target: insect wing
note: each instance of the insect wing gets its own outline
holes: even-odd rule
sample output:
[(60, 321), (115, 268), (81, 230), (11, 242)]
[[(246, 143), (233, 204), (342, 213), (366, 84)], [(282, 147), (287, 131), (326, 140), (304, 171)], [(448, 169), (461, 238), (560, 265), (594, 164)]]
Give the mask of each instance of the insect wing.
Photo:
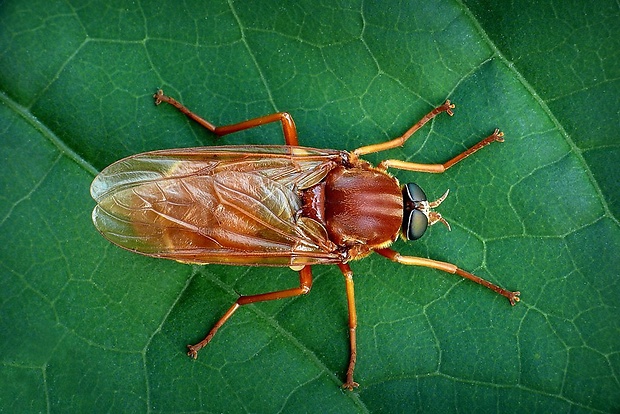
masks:
[(280, 146), (249, 146), (245, 147), (211, 147), (156, 151), (137, 155), (123, 159), (105, 169), (96, 177), (91, 187), (91, 194), (98, 203), (93, 212), (93, 221), (100, 232), (113, 243), (139, 253), (193, 263), (224, 263), (254, 265), (293, 265), (336, 262), (338, 258), (323, 226), (314, 220), (297, 217), (301, 204), (299, 190), (316, 184), (335, 166), (340, 154), (336, 151)]

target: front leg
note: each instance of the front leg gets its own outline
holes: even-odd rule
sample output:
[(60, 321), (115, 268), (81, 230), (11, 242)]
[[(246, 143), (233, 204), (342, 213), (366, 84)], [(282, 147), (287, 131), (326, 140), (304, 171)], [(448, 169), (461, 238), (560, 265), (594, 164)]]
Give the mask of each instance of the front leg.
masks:
[(432, 268), (453, 274), (457, 274), (462, 277), (484, 286), (505, 297), (509, 300), (510, 304), (514, 306), (519, 300), (520, 291), (509, 291), (486, 280), (461, 269), (451, 263), (443, 262), (430, 259), (412, 256), (404, 256), (397, 252), (388, 248), (383, 249), (376, 249), (375, 252), (395, 262), (406, 265), (420, 266)]
[(411, 171), (431, 173), (442, 173), (457, 163), (486, 146), (494, 142), (504, 142), (503, 134), (498, 128), (493, 133), (468, 149), (442, 164), (423, 164), (390, 159), (382, 161), (377, 167), (384, 170), (388, 168), (394, 168)]

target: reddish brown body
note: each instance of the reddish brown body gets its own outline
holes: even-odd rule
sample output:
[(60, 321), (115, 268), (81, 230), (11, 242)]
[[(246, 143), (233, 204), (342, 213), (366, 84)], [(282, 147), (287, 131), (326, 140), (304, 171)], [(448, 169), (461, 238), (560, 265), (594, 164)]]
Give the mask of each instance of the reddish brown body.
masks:
[(388, 167), (427, 172), (442, 172), (469, 155), (492, 142), (502, 140), (498, 131), (444, 164), (418, 164), (389, 159), (375, 167), (358, 157), (402, 145), (417, 129), (442, 111), (452, 114), (450, 101), (432, 111), (400, 137), (388, 142), (359, 148), (353, 152), (299, 147), (295, 127), (290, 114), (280, 113), (224, 127), (215, 127), (160, 91), (155, 97), (157, 103), (166, 101), (216, 134), (221, 135), (277, 121), (282, 123), (287, 146), (230, 146), (164, 150), (135, 155), (116, 162), (102, 171), (93, 182), (90, 192), (98, 204), (93, 211), (94, 224), (106, 238), (122, 247), (142, 254), (196, 264), (212, 263), (263, 266), (288, 266), (299, 272), (299, 287), (250, 296), (241, 296), (198, 344), (189, 346), (189, 356), (194, 356), (241, 305), (309, 293), (312, 283), (311, 264), (337, 264), (345, 277), (349, 314), (351, 355), (344, 388), (352, 389), (358, 385), (352, 380), (356, 357), (356, 319), (352, 272), (347, 262), (367, 256), (374, 251), (398, 263), (429, 267), (460, 275), (483, 285), (508, 298), (513, 305), (518, 299), (519, 292), (510, 292), (465, 271), (452, 264), (424, 258), (402, 256), (388, 247), (402, 234), (403, 239), (420, 237), (427, 226), (439, 221), (447, 224), (440, 214), (432, 211), (445, 197), (430, 203), (421, 189), (415, 184), (400, 185), (387, 171)]
[(368, 254), (377, 247), (386, 247), (396, 240), (401, 229), (403, 214), (403, 202), (401, 189), (397, 180), (385, 173), (372, 169), (365, 162), (353, 168), (347, 168), (340, 166), (331, 171), (325, 180), (325, 221), (330, 239), (336, 244), (347, 248), (351, 252), (350, 257), (354, 259), (360, 258)]

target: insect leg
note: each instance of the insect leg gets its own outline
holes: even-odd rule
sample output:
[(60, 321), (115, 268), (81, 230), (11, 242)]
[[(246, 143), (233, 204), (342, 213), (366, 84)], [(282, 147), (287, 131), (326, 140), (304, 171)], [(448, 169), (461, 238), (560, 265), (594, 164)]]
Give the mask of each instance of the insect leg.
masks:
[(195, 345), (188, 345), (188, 357), (197, 358), (198, 351), (208, 344), (221, 326), (230, 318), (239, 307), (243, 305), (257, 302), (266, 301), (307, 294), (310, 290), (312, 286), (312, 275), (310, 266), (306, 266), (298, 272), (300, 281), (299, 287), (285, 290), (272, 292), (261, 294), (245, 296), (240, 296), (237, 300), (212, 328), (204, 339)]
[(281, 122), (286, 145), (297, 146), (298, 142), (296, 127), (292, 117), (289, 113), (284, 112), (280, 112), (230, 125), (222, 126), (216, 126), (199, 116), (195, 114), (175, 99), (164, 95), (163, 90), (158, 90), (154, 97), (156, 105), (165, 102), (175, 107), (181, 112), (213, 133), (220, 136), (256, 127), (273, 122)]
[(273, 122), (281, 122), (286, 145), (298, 146), (298, 138), (295, 124), (291, 115), (286, 112), (279, 112), (273, 114), (260, 117), (234, 124), (225, 126), (217, 127), (214, 132), (220, 136), (259, 126)]
[(377, 167), (381, 169), (386, 169), (389, 167), (405, 170), (432, 173), (442, 173), (455, 164), (486, 146), (496, 141), (499, 142), (504, 142), (503, 134), (498, 128), (492, 134), (465, 151), (446, 162), (442, 164), (424, 164), (408, 162), (397, 160), (383, 160)]
[(357, 320), (355, 303), (354, 290), (353, 273), (348, 264), (338, 264), (338, 265), (345, 278), (347, 299), (349, 314), (349, 326), (350, 348), (350, 359), (346, 376), (346, 381), (342, 387), (351, 390), (352, 390), (360, 385), (353, 380), (353, 374), (356, 362), (356, 357), (357, 353), (356, 346), (356, 334)]
[(403, 145), (409, 137), (410, 137), (425, 124), (439, 114), (445, 112), (452, 116), (453, 114), (452, 109), (456, 106), (447, 100), (444, 104), (434, 109), (422, 118), (401, 136), (399, 137), (383, 143), (360, 147), (353, 151), (355, 155), (359, 156), (367, 154), (374, 153), (398, 147)]
[(519, 298), (520, 292), (518, 291), (512, 292), (498, 286), (488, 281), (463, 270), (453, 264), (420, 257), (408, 256), (403, 256), (399, 253), (389, 248), (377, 249), (375, 251), (379, 254), (395, 262), (406, 265), (421, 266), (437, 269), (449, 273), (456, 274), (473, 281), (486, 287), (507, 298), (513, 306), (521, 299)]

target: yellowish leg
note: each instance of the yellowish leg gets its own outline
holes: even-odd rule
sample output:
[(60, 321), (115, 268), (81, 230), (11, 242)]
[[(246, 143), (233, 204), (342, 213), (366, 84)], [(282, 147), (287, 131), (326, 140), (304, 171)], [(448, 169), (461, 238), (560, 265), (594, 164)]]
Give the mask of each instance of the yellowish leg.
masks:
[(437, 269), (445, 272), (458, 275), (473, 281), (492, 290), (497, 293), (507, 298), (513, 306), (521, 299), (519, 298), (520, 292), (518, 291), (512, 292), (498, 286), (488, 281), (463, 270), (453, 264), (420, 257), (408, 256), (403, 256), (399, 253), (391, 249), (387, 248), (385, 249), (378, 249), (374, 251), (379, 254), (395, 262), (406, 265), (421, 266)]
[(439, 114), (445, 112), (452, 116), (453, 114), (452, 110), (455, 106), (448, 99), (444, 104), (434, 109), (422, 118), (401, 136), (392, 140), (382, 143), (361, 147), (352, 152), (357, 156), (378, 152), (402, 146), (407, 140), (412, 135), (429, 121)]
[(492, 134), (457, 156), (442, 164), (425, 164), (408, 162), (397, 160), (383, 160), (377, 167), (381, 169), (394, 168), (411, 171), (433, 173), (442, 173), (457, 163), (484, 147), (494, 142), (504, 142), (503, 133), (497, 129)]
[(352, 390), (360, 385), (352, 379), (356, 362), (357, 351), (356, 348), (356, 339), (357, 317), (356, 312), (354, 292), (353, 273), (348, 264), (338, 264), (339, 267), (345, 278), (346, 290), (349, 314), (349, 327), (350, 349), (350, 359), (346, 375), (346, 380), (342, 387), (346, 389)]

